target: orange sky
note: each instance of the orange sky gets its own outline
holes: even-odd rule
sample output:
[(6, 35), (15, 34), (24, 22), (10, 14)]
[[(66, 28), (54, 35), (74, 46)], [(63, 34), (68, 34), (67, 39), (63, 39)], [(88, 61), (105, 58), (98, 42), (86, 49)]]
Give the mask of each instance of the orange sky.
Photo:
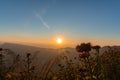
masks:
[(23, 38), (25, 39), (21, 38), (22, 39), (12, 38), (4, 37), (4, 39), (1, 39), (1, 42), (5, 42), (16, 43), (29, 45), (41, 47), (50, 48), (54, 48), (69, 47), (74, 47), (78, 44), (82, 43), (83, 42), (90, 42), (94, 45), (99, 45), (103, 46), (112, 45), (110, 46), (116, 45), (120, 45), (119, 41), (111, 40), (96, 40), (98, 39), (94, 40), (96, 39), (92, 40), (85, 40), (71, 41), (73, 40), (63, 38), (63, 43), (61, 44), (57, 44), (56, 39), (57, 41), (57, 37), (54, 38), (49, 40), (41, 40), (43, 39), (38, 40), (27, 38), (29, 39)]
[[(95, 0), (75, 0), (77, 1), (71, 0), (56, 0), (56, 3), (52, 0), (21, 0), (17, 1), (5, 0), (1, 0), (0, 5), (1, 14), (0, 15), (0, 42), (8, 42), (24, 44), (37, 46), (44, 47), (50, 47), (54, 48), (59, 47), (74, 47), (78, 44), (82, 43), (83, 42), (91, 42), (93, 45), (96, 44), (103, 46), (106, 45), (120, 45), (120, 21), (120, 9), (120, 0), (114, 1), (109, 0), (109, 2), (106, 0), (99, 0), (101, 1)], [(56, 37), (62, 37), (58, 35), (62, 35), (63, 40), (63, 44), (58, 46), (56, 43)]]

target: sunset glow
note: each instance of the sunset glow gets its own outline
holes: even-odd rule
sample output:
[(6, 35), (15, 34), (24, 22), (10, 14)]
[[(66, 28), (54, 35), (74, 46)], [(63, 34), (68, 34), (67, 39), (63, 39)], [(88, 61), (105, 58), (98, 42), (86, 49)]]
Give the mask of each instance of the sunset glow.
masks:
[(111, 45), (120, 45), (120, 36), (119, 38), (120, 30), (120, 25), (119, 20), (120, 22), (120, 15), (119, 17), (120, 9), (119, 11), (120, 5), (119, 6), (120, 1), (119, 0), (115, 1), (100, 1), (88, 0), (87, 2), (84, 0), (69, 0), (71, 1), (65, 0), (34, 0), (22, 0), (18, 1), (2, 0), (0, 4), (0, 8), (1, 12), (0, 19), (1, 23), (0, 24), (0, 37), (1, 35), (0, 41), (1, 43), (5, 42), (12, 43), (16, 43), (25, 44), (33, 46), (43, 47), (48, 48), (48, 47), (53, 48), (57, 48), (55, 47), (59, 45), (57, 44), (63, 44), (58, 46), (67, 47), (74, 47), (78, 44), (84, 42), (90, 42), (93, 44), (98, 44), (102, 46)]
[(120, 30), (120, 0), (1, 0), (0, 3), (0, 61), (1, 59), (0, 66), (0, 80), (24, 80), (22, 79), (29, 80), (51, 80), (49, 79), (56, 80), (89, 80), (119, 80), (120, 70)]
[(58, 38), (57, 41), (58, 44), (62, 44), (62, 39), (60, 38)]

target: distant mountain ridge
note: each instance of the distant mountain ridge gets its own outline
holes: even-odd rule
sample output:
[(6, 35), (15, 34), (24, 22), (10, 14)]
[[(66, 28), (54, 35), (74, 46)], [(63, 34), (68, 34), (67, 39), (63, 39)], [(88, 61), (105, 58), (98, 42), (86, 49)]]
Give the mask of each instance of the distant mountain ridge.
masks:
[[(21, 53), (25, 52), (26, 54), (28, 52), (33, 53), (39, 51), (53, 51), (58, 52), (58, 50), (63, 50), (61, 51), (65, 50), (63, 51), (67, 50), (70, 51), (68, 50), (72, 51), (72, 49), (75, 53), (76, 52), (75, 48), (68, 47), (56, 49), (50, 48), (45, 48), (33, 46), (26, 45), (13, 43), (2, 43), (1, 42), (0, 47), (12, 50), (15, 52), (20, 53), (21, 51)], [(120, 46), (103, 46), (100, 50), (101, 51), (109, 50), (107, 49), (110, 47), (113, 49), (120, 49)]]
[[(76, 55), (77, 57), (77, 53), (75, 49), (73, 48), (68, 47), (68, 48), (53, 49), (49, 48), (43, 48), (31, 46), (18, 44), (12, 43), (5, 43), (1, 45), (0, 46), (2, 48), (9, 49), (13, 51), (14, 53), (14, 55), (20, 54), (18, 55), (22, 56), (22, 59), (25, 59), (26, 57), (26, 53), (32, 53), (30, 54), (34, 57), (34, 61), (33, 59), (35, 65), (38, 65), (39, 68), (45, 65), (50, 65), (49, 68), (52, 66), (53, 66), (60, 63), (62, 60), (62, 56), (63, 58), (66, 54), (69, 58), (73, 59)], [(11, 61), (13, 60), (13, 56), (11, 55), (8, 56), (10, 57), (6, 57), (6, 60), (8, 61), (10, 60), (11, 62), (7, 62), (9, 63), (13, 62)]]
[[(39, 68), (45, 65), (45, 64), (48, 65), (48, 64), (50, 65), (49, 68), (52, 66), (56, 65), (57, 64), (62, 62), (63, 64), (64, 62), (63, 57), (66, 56), (67, 56), (69, 60), (74, 60), (74, 58), (77, 58), (78, 59), (77, 62), (79, 59), (78, 54), (78, 53), (75, 48), (68, 47), (64, 48), (57, 49), (47, 48), (43, 48), (32, 46), (18, 44), (12, 43), (2, 43), (0, 46), (2, 48), (9, 49), (13, 51), (15, 53), (11, 55), (12, 54), (8, 54), (6, 58), (7, 61), (11, 61), (11, 62), (7, 62), (7, 64), (11, 64), (12, 60), (13, 60), (13, 55), (17, 55), (17, 54), (21, 55), (23, 59), (26, 57), (26, 53), (31, 53), (31, 54), (34, 58), (34, 62), (37, 66), (38, 65)], [(104, 52), (109, 50), (109, 46), (105, 46), (100, 49), (100, 54), (104, 53)], [(120, 46), (113, 46), (110, 48), (120, 50)], [(93, 53), (95, 53), (95, 50), (92, 50)], [(53, 63), (51, 64), (53, 65), (49, 64), (49, 63)]]
[[(35, 53), (46, 54), (46, 57), (48, 53), (49, 54), (53, 55), (52, 54), (58, 55), (61, 51), (62, 53), (66, 52), (69, 53), (67, 52), (75, 54), (74, 53), (76, 54), (77, 53), (75, 49), (75, 48), (68, 47), (64, 48), (55, 49), (49, 48), (44, 48), (33, 46), (26, 45), (13, 43), (2, 43), (1, 42), (0, 47), (12, 50), (13, 51), (17, 54), (33, 53)], [(106, 46), (105, 46), (101, 48), (100, 51), (101, 55), (105, 50), (106, 52), (109, 48), (110, 47), (113, 49), (115, 49), (120, 50), (120, 46)]]

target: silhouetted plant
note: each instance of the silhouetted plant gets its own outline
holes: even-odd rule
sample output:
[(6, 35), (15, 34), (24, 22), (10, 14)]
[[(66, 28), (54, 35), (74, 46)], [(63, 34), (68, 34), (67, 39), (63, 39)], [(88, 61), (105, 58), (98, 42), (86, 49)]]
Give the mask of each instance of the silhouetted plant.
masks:
[(81, 43), (81, 44), (76, 46), (77, 53), (78, 52), (87, 52), (91, 51), (91, 43)]
[(24, 72), (20, 72), (23, 74), (24, 74), (26, 75), (22, 77), (26, 80), (35, 80), (33, 79), (37, 76), (34, 75), (35, 67), (36, 66), (34, 66), (32, 61), (33, 61), (31, 53), (27, 53), (26, 56), (27, 57), (23, 60), (24, 62), (25, 69)]
[[(37, 66), (32, 63), (34, 63), (33, 60), (31, 53), (28, 53), (26, 54), (24, 59), (22, 59), (20, 55), (15, 55), (12, 65), (11, 65), (8, 67), (5, 66), (5, 59), (4, 59), (6, 55), (5, 56), (6, 51), (10, 51), (11, 50), (7, 49), (0, 48), (0, 80), (119, 80), (120, 70), (120, 50), (116, 49), (117, 48), (108, 47), (108, 49), (105, 53), (101, 54), (100, 48), (101, 48), (99, 45), (95, 46), (93, 46), (89, 43), (83, 43), (81, 44), (76, 46), (76, 51), (78, 52), (79, 62), (80, 63), (76, 63), (73, 61), (78, 60), (77, 57), (72, 58), (74, 59), (69, 59), (65, 54), (64, 58), (62, 58), (64, 61), (64, 63), (62, 63), (58, 64), (58, 69), (56, 70), (56, 74), (53, 70), (54, 67), (56, 67), (52, 65), (55, 65), (57, 61), (58, 63), (58, 57), (49, 61), (45, 64), (44, 65), (41, 69), (41, 71), (36, 74), (36, 68)], [(17, 71), (17, 68), (22, 67), (23, 65), (25, 66), (24, 69), (20, 68), (21, 72)], [(95, 50), (95, 54), (96, 55), (92, 56), (93, 53), (90, 51), (93, 49)], [(69, 53), (69, 51), (65, 51), (68, 53)], [(18, 66), (18, 64), (20, 65), (22, 66)]]
[(99, 49), (102, 48), (98, 45), (91, 47), (96, 50), (99, 55)]
[(59, 68), (60, 68), (59, 71), (58, 75), (58, 79), (63, 80), (75, 80), (79, 79), (79, 73), (78, 69), (79, 69), (77, 65), (74, 65), (76, 64), (72, 61), (74, 60), (69, 60), (67, 56), (64, 56), (65, 64), (66, 65), (60, 64), (58, 64)]
[(79, 57), (84, 59), (86, 67), (86, 69), (89, 69), (89, 74), (91, 77), (91, 79), (94, 79), (93, 76), (91, 65), (89, 58), (90, 54), (89, 52), (90, 52), (92, 47), (91, 44), (92, 43), (81, 43), (81, 45), (77, 45), (76, 48), (77, 52), (79, 53)]
[(120, 76), (120, 50), (114, 49), (110, 47), (108, 48), (110, 49), (103, 54), (102, 53), (102, 57), (100, 58), (102, 58), (102, 62), (104, 69), (105, 79), (108, 80), (119, 80), (120, 79), (119, 74)]
[(5, 71), (4, 67), (5, 68), (4, 62), (3, 58), (4, 59), (5, 54), (3, 53), (4, 49), (2, 48), (0, 48), (0, 78), (1, 80), (5, 80), (5, 75), (4, 77), (5, 73), (4, 69)]

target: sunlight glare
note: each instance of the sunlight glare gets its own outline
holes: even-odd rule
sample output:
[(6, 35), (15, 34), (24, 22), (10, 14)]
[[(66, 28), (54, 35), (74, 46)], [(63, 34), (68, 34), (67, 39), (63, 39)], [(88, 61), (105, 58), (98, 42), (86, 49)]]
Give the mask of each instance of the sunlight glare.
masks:
[(60, 38), (58, 38), (57, 41), (58, 44), (61, 44), (62, 43), (62, 39)]

